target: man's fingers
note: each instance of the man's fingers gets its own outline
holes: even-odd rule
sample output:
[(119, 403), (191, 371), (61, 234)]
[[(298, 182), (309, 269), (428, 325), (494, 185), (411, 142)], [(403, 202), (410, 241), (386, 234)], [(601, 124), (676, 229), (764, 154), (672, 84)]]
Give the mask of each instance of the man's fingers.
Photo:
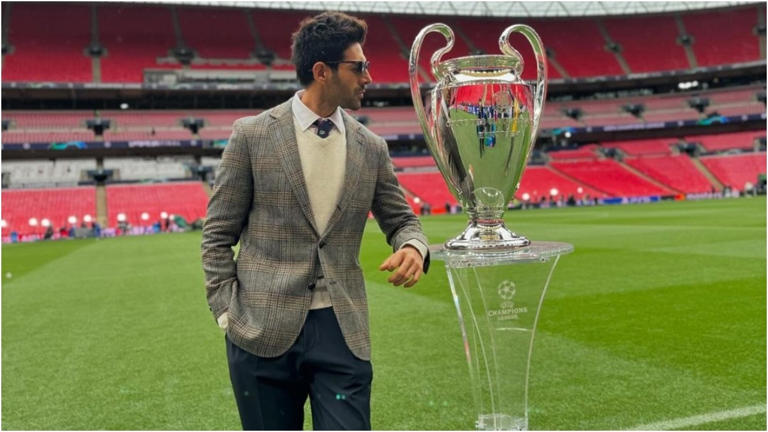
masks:
[(391, 275), (388, 281), (396, 286), (398, 286), (409, 281), (411, 279), (418, 274), (420, 275), (421, 269), (417, 261), (415, 260), (409, 260), (407, 264), (401, 265), (396, 272)]
[(416, 272), (415, 273), (411, 278), (404, 286), (405, 288), (409, 288), (415, 285), (419, 280), (421, 275), (422, 275), (422, 271), (421, 268), (417, 268)]
[(379, 268), (379, 270), (385, 271), (383, 270), (391, 271), (395, 269), (402, 264), (403, 258), (403, 254), (395, 253), (385, 260)]

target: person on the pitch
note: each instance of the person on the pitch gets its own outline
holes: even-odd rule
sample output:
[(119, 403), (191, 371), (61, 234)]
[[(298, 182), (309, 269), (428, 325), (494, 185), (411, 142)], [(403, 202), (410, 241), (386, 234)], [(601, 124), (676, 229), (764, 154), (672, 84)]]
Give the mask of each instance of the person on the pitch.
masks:
[[(256, 116), (237, 119), (222, 158), (203, 231), (202, 252), (208, 302), (219, 325), (225, 329), (229, 370), (243, 429), (295, 430), (303, 428), (305, 402), (309, 397), (314, 429), (370, 430), (370, 396), (372, 377), (367, 301), (359, 256), (361, 239), (369, 211), (374, 214), (393, 251), (378, 269), (393, 272), (389, 280), (394, 286), (412, 287), (429, 267), (428, 243), (396, 180), (385, 141), (365, 128), (342, 109), (360, 109), (365, 89), (372, 79), (362, 47), (367, 31), (366, 22), (342, 13), (328, 12), (304, 20), (293, 36), (293, 59), (299, 80), (304, 87), (289, 100)], [(231, 247), (241, 243), (236, 262)]]

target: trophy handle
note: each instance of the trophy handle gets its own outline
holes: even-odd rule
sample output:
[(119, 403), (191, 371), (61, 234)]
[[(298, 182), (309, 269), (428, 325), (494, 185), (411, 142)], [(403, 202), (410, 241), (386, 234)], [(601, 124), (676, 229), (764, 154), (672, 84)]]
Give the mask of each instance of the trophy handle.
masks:
[(447, 42), (446, 46), (436, 51), (431, 58), (431, 67), (433, 75), (438, 81), (442, 78), (442, 74), (438, 72), (437, 66), (440, 61), (441, 57), (453, 47), (455, 38), (452, 30), (446, 24), (440, 23), (434, 23), (423, 28), (417, 35), (411, 49), (409, 61), (409, 71), (410, 87), (415, 110), (422, 129), (425, 133), (424, 138), (432, 149), (433, 147), (432, 138), (428, 132), (431, 130), (427, 122), (426, 114), (421, 93), (418, 74), (419, 58), (422, 44), (427, 34), (433, 32), (438, 32), (446, 38)]
[(514, 32), (520, 33), (528, 40), (532, 47), (537, 64), (537, 83), (534, 95), (534, 124), (531, 132), (534, 139), (538, 131), (541, 115), (546, 97), (548, 84), (547, 75), (547, 59), (545, 49), (539, 35), (529, 26), (522, 24), (516, 24), (506, 28), (500, 37), (499, 41), (499, 45), (502, 52), (507, 55), (520, 57), (522, 64), (522, 56), (509, 43), (509, 36)]

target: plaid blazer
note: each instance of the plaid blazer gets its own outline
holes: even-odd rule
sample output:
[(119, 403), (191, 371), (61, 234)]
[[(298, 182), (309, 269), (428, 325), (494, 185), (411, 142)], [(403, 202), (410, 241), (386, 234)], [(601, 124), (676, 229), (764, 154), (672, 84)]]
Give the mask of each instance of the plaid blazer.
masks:
[[(370, 360), (370, 344), (367, 300), (359, 258), (360, 244), (368, 213), (372, 211), (388, 242), (397, 251), (407, 240), (416, 239), (428, 244), (419, 221), (407, 203), (394, 174), (386, 143), (347, 114), (343, 113), (347, 142), (346, 171), (341, 197), (325, 231), (321, 233), (316, 228), (301, 166), (295, 134), (290, 100), (256, 116), (241, 118), (234, 123), (232, 135), (223, 153), (203, 230), (201, 250), (208, 302), (215, 318), (229, 311), (228, 337), (233, 343), (258, 356), (275, 357), (284, 353), (295, 341), (303, 326), (311, 301), (310, 285), (314, 283), (317, 270), (322, 270), (336, 317), (346, 342), (353, 354), (363, 360)], [(239, 240), (240, 248), (236, 261), (232, 248)], [(425, 259), (425, 271), (429, 261), (428, 255)]]

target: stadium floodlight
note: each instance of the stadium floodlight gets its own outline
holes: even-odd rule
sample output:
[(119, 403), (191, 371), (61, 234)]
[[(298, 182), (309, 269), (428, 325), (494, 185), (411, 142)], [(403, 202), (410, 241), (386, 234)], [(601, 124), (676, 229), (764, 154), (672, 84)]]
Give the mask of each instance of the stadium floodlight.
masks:
[(7, 227), (7, 223), (3, 218), (0, 222), (0, 227), (5, 228)]
[(120, 104), (120, 109), (123, 110), (127, 110), (129, 108), (129, 104), (124, 102)]
[(119, 213), (117, 216), (117, 220), (120, 222), (125, 222), (126, 220), (126, 215), (123, 213)]
[(550, 195), (554, 197), (558, 195), (559, 193), (558, 189), (556, 188), (551, 188), (550, 191)]
[(413, 199), (414, 203), (419, 204), (421, 203), (421, 199), (418, 197), (416, 197)]
[(84, 222), (89, 223), (93, 220), (92, 219), (91, 215), (88, 215), (88, 214), (83, 217)]
[(51, 224), (49, 219), (45, 218), (43, 220), (42, 218), (41, 225), (44, 227), (49, 227)]
[(522, 199), (525, 201), (529, 201), (530, 199), (530, 194), (526, 193), (522, 194)]
[(167, 219), (168, 217), (168, 213), (164, 211), (163, 210), (160, 214), (160, 215), (162, 219)]
[(581, 194), (583, 193), (583, 189), (582, 187), (578, 187), (577, 189), (577, 193)]
[(77, 219), (76, 216), (72, 215), (68, 217), (68, 223), (72, 224), (76, 224), (77, 223)]
[(38, 226), (38, 219), (33, 217), (29, 219), (28, 224), (33, 227)]
[(142, 220), (145, 221), (149, 220), (149, 214), (147, 212), (143, 212), (140, 217), (141, 217)]

